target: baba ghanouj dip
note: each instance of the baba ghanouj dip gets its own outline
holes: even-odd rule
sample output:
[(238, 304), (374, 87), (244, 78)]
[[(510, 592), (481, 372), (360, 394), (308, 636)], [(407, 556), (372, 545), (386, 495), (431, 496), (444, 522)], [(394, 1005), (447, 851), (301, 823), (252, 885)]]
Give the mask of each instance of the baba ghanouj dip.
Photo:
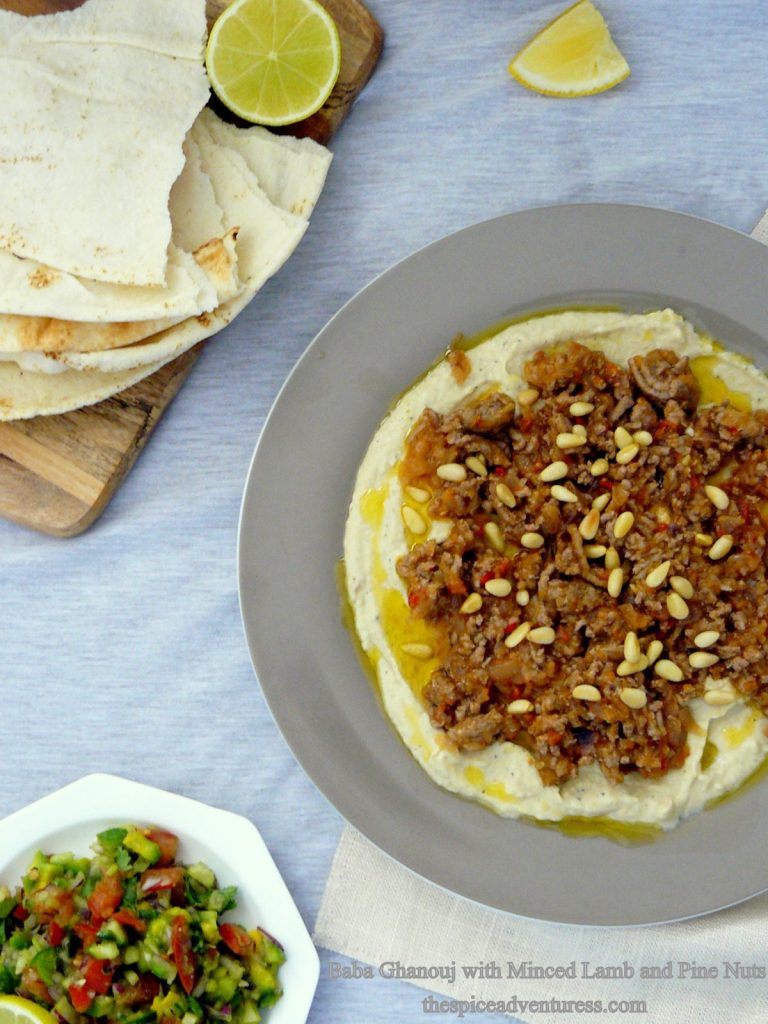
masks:
[(344, 552), (347, 591), (358, 640), (375, 673), (384, 708), (409, 750), (437, 785), (488, 806), (501, 815), (555, 822), (598, 819), (665, 830), (740, 787), (768, 757), (768, 591), (766, 543), (768, 512), (768, 379), (744, 358), (730, 353), (671, 310), (640, 314), (572, 310), (518, 322), (472, 348), (457, 346), (403, 395), (378, 428), (359, 469), (346, 526)]

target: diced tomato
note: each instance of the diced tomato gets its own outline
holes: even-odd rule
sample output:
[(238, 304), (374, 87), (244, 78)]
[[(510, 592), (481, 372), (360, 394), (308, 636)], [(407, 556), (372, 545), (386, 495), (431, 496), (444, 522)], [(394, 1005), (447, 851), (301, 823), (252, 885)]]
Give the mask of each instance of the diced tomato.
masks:
[(109, 990), (112, 984), (114, 971), (114, 967), (110, 961), (94, 959), (88, 959), (83, 972), (86, 985), (93, 993), (100, 995), (106, 994)]
[(493, 471), (494, 475), (502, 477), (506, 475), (506, 468), (501, 466), (496, 466)]
[(130, 1007), (150, 1004), (160, 994), (161, 988), (160, 982), (154, 975), (143, 973), (139, 975), (139, 981), (134, 985), (125, 987), (115, 996), (120, 1005)]
[(21, 992), (24, 995), (33, 997), (35, 1001), (48, 1005), (53, 1005), (54, 1001), (45, 983), (31, 967), (26, 967), (22, 972)]
[(179, 866), (174, 867), (150, 868), (141, 875), (139, 887), (141, 893), (146, 894), (169, 889), (183, 890), (184, 878), (184, 869)]
[(93, 944), (97, 941), (97, 936), (98, 928), (90, 924), (79, 921), (73, 925), (73, 930), (77, 936), (81, 939), (83, 946), (87, 947)]
[(19, 903), (13, 910), (12, 915), (15, 919), (22, 922), (26, 920), (30, 915), (28, 911)]
[(452, 579), (447, 582), (447, 590), (453, 595), (465, 595), (467, 590), (465, 583), (460, 579)]
[(250, 935), (241, 927), (236, 924), (225, 923), (219, 926), (219, 931), (223, 941), (236, 956), (246, 956), (253, 950), (254, 942)]
[(107, 920), (118, 908), (123, 898), (123, 886), (119, 872), (115, 871), (102, 877), (96, 884), (87, 902), (92, 915), (101, 922)]
[(192, 948), (189, 925), (185, 917), (180, 914), (174, 918), (171, 930), (171, 949), (178, 972), (178, 976), (182, 986), (187, 994), (191, 993), (195, 986), (195, 961)]
[(56, 947), (60, 945), (65, 936), (65, 932), (61, 925), (54, 919), (49, 925), (48, 934), (48, 938), (50, 945)]
[(156, 866), (161, 867), (173, 863), (176, 857), (178, 845), (178, 837), (174, 834), (164, 830), (158, 829), (151, 829), (146, 832), (148, 838), (159, 846), (161, 851), (160, 859), (157, 862)]
[(112, 919), (122, 925), (130, 927), (142, 934), (146, 931), (146, 922), (128, 910), (123, 908), (113, 915)]
[(668, 433), (678, 433), (680, 429), (679, 425), (670, 420), (662, 419), (654, 432), (654, 439), (657, 440)]
[(69, 998), (75, 1010), (80, 1013), (86, 1012), (89, 1008), (93, 1000), (93, 995), (87, 990), (85, 980), (81, 980), (71, 984), (68, 990)]

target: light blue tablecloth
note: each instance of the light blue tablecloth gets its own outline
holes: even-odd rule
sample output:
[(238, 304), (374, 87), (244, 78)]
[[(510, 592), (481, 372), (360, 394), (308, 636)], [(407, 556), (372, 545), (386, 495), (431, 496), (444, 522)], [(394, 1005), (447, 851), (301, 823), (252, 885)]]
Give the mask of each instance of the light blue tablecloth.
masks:
[[(527, 206), (564, 201), (631, 201), (688, 211), (749, 231), (768, 203), (768, 152), (765, 105), (768, 94), (768, 24), (764, 0), (700, 0), (696, 4), (658, 0), (603, 0), (602, 8), (633, 70), (631, 79), (610, 93), (577, 101), (548, 100), (523, 90), (506, 75), (508, 58), (560, 5), (533, 0), (369, 0), (388, 34), (384, 58), (371, 83), (332, 146), (337, 157), (308, 235), (294, 258), (232, 327), (211, 344), (102, 520), (83, 538), (58, 542), (0, 521), (0, 753), (0, 817), (90, 771), (107, 770), (243, 813), (258, 824), (310, 927), (314, 921), (342, 821), (298, 768), (270, 718), (252, 672), (241, 629), (236, 592), (236, 530), (241, 491), (254, 444), (270, 404), (296, 358), (336, 309), (375, 274), (410, 251), (471, 222)], [(392, 980), (332, 981), (325, 966), (310, 1021), (343, 1024), (421, 1021), (423, 992)]]

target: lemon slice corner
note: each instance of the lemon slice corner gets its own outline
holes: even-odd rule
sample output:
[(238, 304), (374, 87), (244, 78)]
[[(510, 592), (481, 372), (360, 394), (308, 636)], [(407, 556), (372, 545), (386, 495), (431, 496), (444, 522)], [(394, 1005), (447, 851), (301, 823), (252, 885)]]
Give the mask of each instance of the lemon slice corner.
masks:
[(578, 0), (547, 25), (514, 56), (508, 67), (510, 74), (525, 87), (544, 95), (566, 98), (582, 97), (605, 91), (617, 85), (630, 75), (630, 67), (613, 40), (603, 16), (590, 0)]

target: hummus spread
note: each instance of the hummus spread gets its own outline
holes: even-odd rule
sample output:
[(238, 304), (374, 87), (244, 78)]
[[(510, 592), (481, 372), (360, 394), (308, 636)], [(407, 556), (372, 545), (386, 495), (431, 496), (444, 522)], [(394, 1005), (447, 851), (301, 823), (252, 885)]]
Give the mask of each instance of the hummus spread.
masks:
[[(449, 536), (453, 523), (428, 514), (429, 495), (403, 485), (398, 471), (411, 430), (426, 408), (446, 415), (471, 395), (497, 391), (514, 397), (531, 388), (522, 375), (524, 366), (537, 352), (575, 341), (625, 369), (632, 357), (663, 348), (687, 359), (701, 386), (701, 405), (728, 400), (741, 409), (768, 409), (768, 381), (748, 360), (726, 351), (669, 309), (644, 315), (575, 311), (540, 316), (512, 325), (469, 351), (466, 378), (445, 358), (404, 394), (376, 431), (359, 470), (345, 530), (344, 553), (348, 594), (360, 644), (374, 668), (384, 708), (408, 749), (438, 786), (483, 804), (506, 817), (528, 816), (545, 822), (569, 818), (603, 818), (670, 829), (684, 818), (738, 788), (764, 762), (768, 753), (767, 721), (761, 712), (733, 688), (727, 674), (706, 678), (689, 704), (686, 754), (679, 765), (651, 776), (632, 769), (619, 782), (611, 780), (596, 762), (586, 762), (562, 782), (545, 782), (529, 749), (499, 737), (480, 749), (460, 748), (433, 725), (422, 693), (440, 664), (433, 652), (434, 638), (429, 621), (414, 615), (396, 563), (414, 546), (428, 538), (441, 542)], [(418, 536), (409, 529), (408, 507), (417, 513), (426, 529)], [(708, 690), (718, 690), (718, 699), (705, 699)], [(634, 690), (643, 690), (636, 678), (629, 680)]]

